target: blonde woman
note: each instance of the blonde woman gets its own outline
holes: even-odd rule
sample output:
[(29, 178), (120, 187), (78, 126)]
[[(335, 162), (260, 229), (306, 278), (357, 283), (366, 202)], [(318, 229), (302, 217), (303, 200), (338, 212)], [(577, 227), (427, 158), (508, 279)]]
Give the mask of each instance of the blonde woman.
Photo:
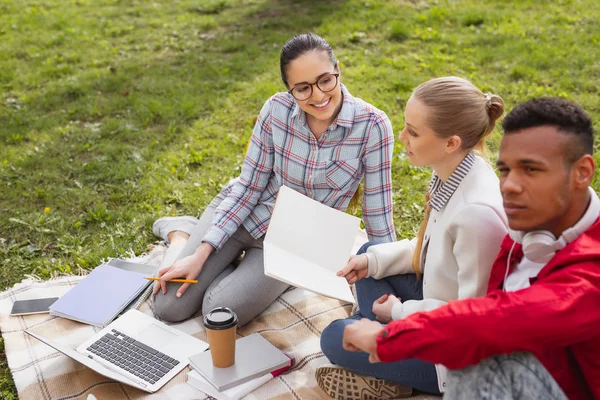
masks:
[(418, 360), (409, 360), (386, 364), (370, 364), (368, 354), (346, 351), (342, 346), (344, 327), (362, 317), (386, 323), (394, 319), (403, 319), (415, 312), (434, 309), (453, 300), (485, 295), (491, 267), (507, 229), (497, 175), (486, 160), (479, 155), (485, 153), (485, 137), (493, 131), (497, 119), (504, 113), (504, 102), (499, 96), (484, 93), (468, 81), (457, 77), (445, 77), (431, 80), (417, 87), (407, 103), (405, 113), (405, 126), (399, 137), (405, 146), (407, 156), (412, 165), (432, 167), (433, 175), (426, 198), (425, 213), (417, 238), (384, 244), (366, 243), (338, 274), (345, 277), (350, 284), (356, 283), (359, 312), (349, 319), (333, 321), (322, 333), (321, 346), (324, 353), (336, 366), (322, 366), (317, 371), (317, 382), (330, 396), (342, 399), (381, 398), (396, 398), (404, 394), (409, 395), (413, 388), (435, 394), (443, 393), (445, 372), (443, 367)]

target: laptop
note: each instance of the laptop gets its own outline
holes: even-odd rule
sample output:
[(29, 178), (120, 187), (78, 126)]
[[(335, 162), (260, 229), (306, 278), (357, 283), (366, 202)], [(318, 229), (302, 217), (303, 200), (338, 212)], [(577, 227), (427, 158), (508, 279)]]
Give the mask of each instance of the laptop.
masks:
[(33, 332), (24, 330), (30, 335), (60, 352), (99, 373), (116, 381), (124, 383), (150, 393), (157, 391), (189, 364), (188, 356), (203, 352), (208, 348), (208, 344), (136, 310), (132, 309), (78, 346), (76, 350), (40, 336)]

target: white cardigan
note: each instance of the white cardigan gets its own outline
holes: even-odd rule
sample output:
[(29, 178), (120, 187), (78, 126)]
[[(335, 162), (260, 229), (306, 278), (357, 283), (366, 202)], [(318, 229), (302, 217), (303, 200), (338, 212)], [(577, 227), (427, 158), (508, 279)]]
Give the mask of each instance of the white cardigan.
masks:
[[(392, 319), (402, 319), (416, 312), (432, 310), (452, 300), (485, 296), (492, 265), (499, 251), (501, 242), (507, 233), (507, 220), (503, 207), (498, 178), (489, 164), (477, 155), (474, 164), (445, 206), (438, 212), (432, 208), (423, 242), (423, 249), (427, 248), (423, 277), (423, 300), (407, 300), (395, 305), (392, 311)], [(372, 246), (367, 249), (368, 265), (368, 275), (376, 279), (399, 274), (413, 273), (412, 260), (417, 238)], [(437, 366), (440, 391), (444, 392), (446, 370)]]
[[(478, 155), (471, 169), (463, 179), (446, 205), (439, 213), (432, 208), (424, 238), (423, 249), (427, 247), (427, 251), (423, 277), (423, 300), (408, 300), (396, 305), (392, 312), (393, 319), (402, 319), (415, 312), (432, 310), (452, 300), (485, 296), (492, 264), (500, 249), (500, 244), (507, 232), (507, 219), (503, 208), (498, 179), (490, 165)], [(368, 265), (368, 275), (376, 279), (398, 274), (413, 273), (412, 260), (417, 239), (405, 240), (372, 246), (367, 249)]]

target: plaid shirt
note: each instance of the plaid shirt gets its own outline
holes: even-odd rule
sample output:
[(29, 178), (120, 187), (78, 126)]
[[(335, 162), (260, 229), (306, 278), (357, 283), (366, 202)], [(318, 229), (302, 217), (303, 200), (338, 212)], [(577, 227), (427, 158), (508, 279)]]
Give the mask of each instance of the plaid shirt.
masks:
[(202, 239), (219, 250), (225, 242), (242, 224), (253, 237), (258, 239), (266, 233), (279, 187), (285, 185), (332, 208), (345, 211), (360, 182), (364, 176), (363, 219), (370, 240), (388, 242), (396, 240), (392, 214), (391, 162), (394, 140), (391, 123), (385, 113), (351, 95), (342, 84), (343, 105), (337, 117), (318, 140), (312, 134), (306, 120), (306, 114), (300, 109), (291, 95), (287, 93), (279, 93), (270, 98), (263, 107), (255, 125), (240, 177), (230, 182), (227, 196), (216, 210), (212, 225)]

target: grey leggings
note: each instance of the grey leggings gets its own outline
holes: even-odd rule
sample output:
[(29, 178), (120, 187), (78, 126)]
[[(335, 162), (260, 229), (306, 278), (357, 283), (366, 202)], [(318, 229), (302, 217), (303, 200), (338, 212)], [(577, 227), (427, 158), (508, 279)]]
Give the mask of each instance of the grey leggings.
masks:
[(466, 399), (493, 400), (535, 400), (539, 399), (550, 400), (566, 400), (567, 398), (556, 382), (542, 364), (530, 353), (514, 353), (506, 355), (500, 355), (488, 358), (476, 365), (459, 370), (449, 371), (447, 382), (448, 388), (444, 396), (444, 400)]
[[(164, 296), (160, 291), (153, 297), (153, 310), (157, 317), (165, 321), (174, 322), (182, 321), (198, 315), (200, 311), (204, 314), (216, 307), (225, 306), (235, 311), (238, 316), (238, 325), (242, 326), (257, 316), (279, 297), (290, 286), (284, 283), (265, 276), (263, 262), (263, 238), (255, 239), (241, 226), (225, 243), (219, 251), (211, 253), (198, 276), (198, 284), (191, 284), (181, 298), (176, 298), (176, 291), (181, 283), (167, 283), (167, 292)], [(224, 190), (212, 200), (200, 218), (189, 239), (177, 257), (177, 260), (193, 254), (200, 245), (203, 237), (212, 223), (215, 210), (225, 197)], [(243, 251), (245, 255), (237, 267), (234, 262)]]

